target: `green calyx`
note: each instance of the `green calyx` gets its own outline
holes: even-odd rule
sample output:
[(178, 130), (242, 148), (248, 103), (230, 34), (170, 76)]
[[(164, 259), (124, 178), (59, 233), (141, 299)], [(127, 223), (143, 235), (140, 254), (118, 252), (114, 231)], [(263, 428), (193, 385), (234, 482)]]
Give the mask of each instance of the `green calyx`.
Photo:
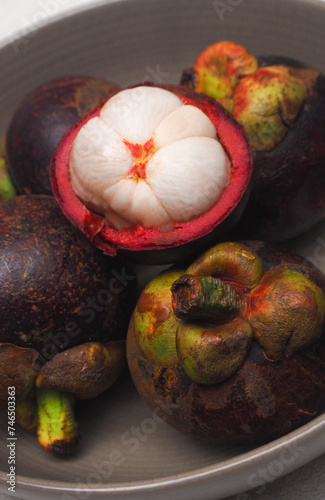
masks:
[(284, 66), (272, 66), (257, 69), (254, 73), (241, 79), (236, 88), (234, 96), (233, 116), (245, 129), (253, 149), (258, 151), (272, 149), (284, 139), (288, 131), (293, 125), (296, 118), (302, 107), (308, 93), (308, 89), (302, 76), (302, 71), (297, 71)]
[(244, 128), (247, 134), (252, 149), (256, 151), (267, 151), (272, 149), (282, 142), (292, 127), (308, 96), (319, 73), (309, 68), (291, 67), (282, 64), (259, 68), (257, 59), (243, 47), (234, 43), (226, 41), (221, 41), (209, 46), (200, 53), (190, 73), (184, 71), (184, 79), (180, 79), (182, 84), (197, 91), (202, 92), (216, 100), (225, 107)]
[(158, 276), (150, 282), (140, 296), (134, 315), (134, 327), (136, 342), (143, 356), (152, 363), (161, 366), (170, 366), (180, 362), (191, 379), (201, 383), (210, 384), (220, 382), (235, 373), (247, 355), (252, 336), (252, 329), (243, 316), (245, 309), (245, 293), (257, 284), (263, 273), (263, 267), (259, 256), (240, 243), (222, 243), (212, 248), (195, 261), (186, 271), (169, 271)]
[(240, 314), (243, 303), (242, 297), (231, 286), (220, 279), (209, 276), (196, 276), (185, 274), (174, 282), (171, 288), (172, 296), (172, 303), (175, 316), (182, 320), (178, 327), (176, 341), (178, 358), (183, 368), (187, 374), (194, 382), (208, 385), (222, 382), (237, 371), (247, 356), (252, 337), (252, 330), (250, 325)]
[(200, 91), (213, 98), (219, 102), (231, 113), (233, 106), (233, 87), (229, 79), (224, 77), (222, 79), (220, 75), (217, 75), (210, 71), (205, 69), (198, 69), (196, 72), (198, 81), (200, 82)]
[(196, 276), (209, 276), (218, 277), (226, 283), (231, 283), (233, 287), (242, 292), (247, 292), (256, 286), (260, 280), (263, 274), (263, 264), (259, 256), (253, 251), (243, 244), (235, 242), (223, 242), (212, 247), (195, 260), (187, 269), (187, 273)]
[(184, 273), (172, 271), (162, 274), (149, 283), (140, 298), (135, 313), (135, 335), (138, 346), (143, 356), (151, 362), (160, 366), (169, 366), (179, 363), (192, 381), (201, 384), (209, 385), (222, 382), (235, 374), (246, 359), (253, 339), (261, 346), (267, 359), (276, 362), (307, 348), (320, 337), (325, 315), (325, 296), (323, 291), (303, 273), (285, 266), (278, 266), (265, 271), (260, 257), (243, 243), (225, 242), (213, 247), (192, 263)]
[(206, 48), (199, 56), (194, 65), (196, 86), (195, 90), (204, 93), (220, 102), (227, 110), (231, 112), (233, 108), (233, 96), (238, 80), (244, 76), (248, 75), (257, 69), (258, 66), (256, 58), (242, 47), (234, 43), (227, 41), (220, 41)]
[(284, 267), (269, 270), (264, 275), (259, 284), (250, 294), (250, 306), (248, 312), (248, 318), (252, 326), (256, 340), (263, 347), (266, 357), (273, 361), (279, 361), (285, 357), (289, 357), (306, 348), (318, 339), (321, 335), (325, 312), (325, 296), (323, 291), (307, 277), (295, 270)]
[(78, 399), (86, 399), (93, 398), (109, 388), (116, 380), (126, 365), (125, 341), (112, 341), (105, 344), (94, 342), (88, 342), (73, 347), (56, 355), (42, 367), (36, 381), (37, 388), (42, 389), (48, 389), (72, 394)]
[(134, 315), (135, 329), (135, 335), (138, 346), (145, 358), (156, 364), (163, 366), (170, 366), (176, 363), (178, 358), (176, 348), (176, 331), (180, 320), (173, 314), (170, 289), (173, 282), (183, 273), (180, 271), (169, 271), (153, 279), (144, 290), (140, 297), (136, 307)]
[(53, 390), (43, 389), (37, 389), (38, 421), (37, 433), (40, 444), (48, 451), (61, 455), (68, 455), (74, 452), (78, 445), (80, 437), (78, 431), (78, 426), (74, 418), (73, 409), (74, 401), (74, 397), (70, 394)]
[(222, 382), (238, 371), (238, 370), (246, 358), (251, 344), (252, 336), (252, 329), (248, 321), (243, 318), (238, 317), (228, 323), (217, 325), (208, 326), (199, 324), (194, 322), (181, 322), (177, 331), (177, 350), (180, 362), (183, 368), (191, 380), (199, 384), (210, 385)]

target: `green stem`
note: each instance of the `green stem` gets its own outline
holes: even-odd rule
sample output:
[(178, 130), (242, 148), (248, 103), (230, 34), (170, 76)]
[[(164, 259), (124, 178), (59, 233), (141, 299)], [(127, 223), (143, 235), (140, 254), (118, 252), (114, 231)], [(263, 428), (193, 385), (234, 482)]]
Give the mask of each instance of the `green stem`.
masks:
[(177, 280), (173, 284), (171, 288), (172, 294), (172, 303), (175, 315), (179, 318), (185, 320), (194, 320), (213, 321), (227, 318), (237, 312), (241, 308), (242, 302), (240, 297), (234, 289), (230, 285), (223, 283), (220, 279), (209, 276), (195, 276), (188, 274), (184, 274)]
[(73, 410), (74, 398), (71, 394), (47, 389), (37, 389), (38, 415), (38, 426), (37, 433), (40, 444), (48, 451), (62, 455), (67, 455), (74, 452), (78, 445), (80, 437), (78, 431), (78, 425), (75, 420)]

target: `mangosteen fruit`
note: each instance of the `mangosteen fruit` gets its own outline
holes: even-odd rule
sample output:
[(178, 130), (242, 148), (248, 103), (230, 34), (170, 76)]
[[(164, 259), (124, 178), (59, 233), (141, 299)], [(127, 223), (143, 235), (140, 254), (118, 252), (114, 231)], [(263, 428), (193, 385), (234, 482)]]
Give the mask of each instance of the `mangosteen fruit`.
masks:
[(89, 76), (64, 76), (43, 84), (29, 93), (18, 106), (13, 115), (4, 140), (3, 160), (7, 163), (9, 174), (18, 194), (52, 194), (49, 173), (50, 158), (53, 154), (58, 143), (64, 134), (71, 126), (88, 112), (99, 105), (120, 88), (116, 84), (101, 78)]
[(25, 428), (36, 432), (40, 442), (46, 450), (61, 454), (70, 454), (76, 449), (79, 439), (78, 427), (73, 414), (74, 400), (93, 398), (110, 387), (114, 383), (126, 364), (125, 341), (128, 324), (136, 299), (136, 278), (131, 268), (106, 256), (92, 245), (65, 217), (52, 196), (46, 195), (21, 195), (0, 203), (0, 277), (1, 281), (0, 302), (1, 317), (0, 334), (0, 408), (4, 408), (8, 395), (8, 387), (14, 387), (17, 407), (16, 420)]
[(130, 322), (127, 339), (127, 358), (132, 378), (139, 393), (151, 409), (166, 408), (162, 418), (173, 427), (189, 435), (206, 436), (213, 440), (224, 440), (236, 443), (261, 443), (278, 437), (289, 432), (313, 418), (321, 411), (325, 401), (325, 276), (305, 259), (270, 243), (246, 240), (242, 242), (222, 242), (209, 249), (184, 270), (169, 269), (151, 280), (141, 294)]
[(227, 41), (220, 41), (206, 48), (198, 57), (192, 68), (184, 70), (181, 79), (181, 84), (188, 88), (201, 91), (214, 98), (226, 106), (236, 120), (244, 127), (253, 151), (253, 168), (251, 196), (234, 234), (236, 238), (250, 238), (276, 242), (285, 241), (301, 234), (325, 217), (325, 180), (323, 169), (325, 158), (325, 75), (299, 61), (281, 56), (261, 56), (257, 58), (242, 47)]
[(243, 129), (221, 105), (211, 98), (176, 85), (156, 85), (145, 83), (122, 90), (107, 100), (105, 104), (82, 119), (65, 134), (53, 156), (50, 169), (53, 193), (66, 216), (104, 253), (147, 264), (164, 264), (173, 262), (199, 252), (219, 235), (230, 229), (241, 214), (247, 198), (252, 165), (251, 151)]

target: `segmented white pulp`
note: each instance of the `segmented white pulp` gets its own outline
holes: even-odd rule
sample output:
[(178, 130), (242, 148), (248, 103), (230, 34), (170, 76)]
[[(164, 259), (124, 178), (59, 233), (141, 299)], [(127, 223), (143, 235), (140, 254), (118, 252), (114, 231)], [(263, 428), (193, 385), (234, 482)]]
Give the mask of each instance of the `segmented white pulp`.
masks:
[(174, 228), (176, 223), (186, 222), (198, 217), (211, 208), (219, 198), (229, 181), (229, 163), (223, 148), (217, 139), (216, 129), (210, 119), (199, 109), (194, 106), (185, 104), (171, 92), (155, 87), (140, 86), (132, 89), (123, 90), (108, 100), (101, 110), (100, 115), (89, 120), (80, 130), (73, 144), (70, 162), (70, 171), (72, 186), (78, 197), (90, 208), (103, 215), (114, 228), (121, 229), (138, 223), (147, 228), (154, 227), (166, 232)]

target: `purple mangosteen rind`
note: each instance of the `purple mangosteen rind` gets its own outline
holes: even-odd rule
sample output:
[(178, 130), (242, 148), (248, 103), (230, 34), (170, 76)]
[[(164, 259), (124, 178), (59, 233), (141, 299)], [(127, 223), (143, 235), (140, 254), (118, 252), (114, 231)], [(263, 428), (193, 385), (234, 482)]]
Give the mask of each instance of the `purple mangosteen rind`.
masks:
[(3, 150), (2, 155), (6, 164), (11, 181), (18, 194), (52, 194), (49, 173), (50, 158), (53, 154), (58, 143), (66, 131), (77, 121), (92, 109), (99, 105), (121, 88), (115, 84), (103, 78), (83, 75), (73, 75), (57, 78), (45, 83), (30, 92), (17, 107), (13, 115), (3, 142)]
[(110, 387), (125, 368), (125, 339), (128, 323), (137, 296), (137, 279), (130, 266), (106, 257), (87, 240), (65, 217), (52, 196), (44, 195), (22, 195), (0, 203), (1, 272), (2, 288), (0, 296), (0, 307), (3, 312), (0, 333), (0, 353), (2, 369), (0, 375), (0, 394), (1, 408), (6, 406), (9, 387), (14, 386), (17, 406), (16, 419), (23, 427), (38, 434), (39, 441), (45, 449), (62, 455), (74, 452), (79, 441), (78, 427), (73, 417), (74, 400), (93, 398)]
[[(1, 342), (9, 342), (22, 347), (33, 347), (47, 360), (46, 347), (52, 347), (49, 357), (61, 350), (89, 340), (102, 342), (123, 339), (123, 332), (127, 327), (127, 311), (131, 310), (133, 297), (136, 293), (136, 277), (128, 265), (108, 258), (94, 248), (86, 238), (72, 226), (63, 214), (52, 197), (45, 195), (23, 195), (1, 203), (1, 246), (3, 254), (2, 279), (6, 286), (2, 289), (0, 304), (3, 311), (1, 329)], [(125, 314), (119, 314), (124, 310)]]

